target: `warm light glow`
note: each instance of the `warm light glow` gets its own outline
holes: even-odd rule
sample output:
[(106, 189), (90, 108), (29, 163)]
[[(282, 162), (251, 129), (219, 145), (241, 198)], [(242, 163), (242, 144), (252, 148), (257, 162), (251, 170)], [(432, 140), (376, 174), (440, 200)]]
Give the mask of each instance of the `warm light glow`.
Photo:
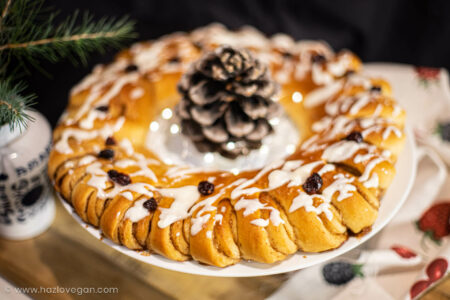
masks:
[(177, 134), (179, 131), (179, 126), (176, 124), (172, 124), (170, 127), (170, 132), (173, 134)]
[(279, 118), (274, 118), (270, 120), (269, 119), (269, 123), (273, 126), (275, 126), (279, 124), (280, 122)]
[(303, 99), (303, 97), (301, 93), (297, 91), (293, 93), (292, 98), (293, 102), (296, 103), (300, 103)]
[(233, 142), (229, 142), (226, 144), (226, 148), (229, 150), (234, 150), (235, 148), (235, 143)]
[(162, 112), (162, 117), (165, 119), (169, 119), (171, 118), (173, 114), (171, 109), (167, 108), (165, 108)]
[(214, 160), (214, 154), (210, 152), (209, 152), (204, 155), (204, 159), (205, 163), (212, 163)]
[(235, 175), (238, 175), (240, 173), (239, 169), (235, 168), (233, 168), (232, 170), (231, 168), (231, 173)]
[(154, 121), (152, 122), (151, 122), (150, 126), (150, 130), (154, 132), (158, 131), (159, 127), (159, 123), (155, 121)]
[(266, 145), (262, 145), (260, 149), (260, 152), (264, 154), (267, 154), (269, 151), (269, 147)]

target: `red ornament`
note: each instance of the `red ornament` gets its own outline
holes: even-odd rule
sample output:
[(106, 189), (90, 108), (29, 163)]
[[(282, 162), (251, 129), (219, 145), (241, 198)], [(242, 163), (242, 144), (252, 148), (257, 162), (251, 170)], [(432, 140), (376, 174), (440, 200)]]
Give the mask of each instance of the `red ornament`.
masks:
[(402, 246), (392, 246), (391, 249), (395, 251), (397, 254), (403, 258), (407, 259), (412, 258), (417, 256), (417, 254), (413, 252), (413, 251), (406, 247)]
[(436, 281), (444, 276), (446, 272), (448, 267), (448, 263), (446, 259), (442, 258), (438, 258), (434, 260), (427, 266), (426, 272), (431, 282), (432, 282)]
[(450, 225), (449, 221), (450, 215), (450, 202), (444, 202), (436, 204), (431, 207), (424, 213), (420, 219), (417, 224), (419, 229), (424, 232), (434, 240), (438, 241), (442, 238), (450, 234)]
[(427, 280), (419, 280), (421, 281), (417, 281), (411, 288), (410, 291), (410, 295), (411, 299), (413, 299), (418, 295), (425, 290), (430, 286), (431, 282)]

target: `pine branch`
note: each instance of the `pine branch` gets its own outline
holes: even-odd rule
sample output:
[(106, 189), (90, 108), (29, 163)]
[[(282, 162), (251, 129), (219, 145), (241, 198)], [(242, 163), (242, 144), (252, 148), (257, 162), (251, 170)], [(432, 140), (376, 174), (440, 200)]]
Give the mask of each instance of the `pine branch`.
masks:
[[(133, 30), (134, 22), (125, 17), (120, 19), (104, 18), (94, 22), (93, 17), (86, 13), (81, 16), (76, 12), (58, 25), (54, 25), (57, 14), (43, 7), (44, 0), (0, 0), (0, 125), (9, 123), (11, 131), (17, 126), (22, 129), (31, 118), (26, 112), (30, 107), (35, 96), (31, 95), (25, 96), (21, 94), (25, 88), (24, 83), (14, 84), (19, 76), (19, 72), (27, 72), (29, 64), (33, 66), (45, 74), (45, 70), (40, 67), (40, 61), (44, 59), (54, 63), (67, 58), (74, 64), (86, 64), (88, 54), (94, 51), (104, 52), (109, 47), (118, 48), (127, 40), (135, 37)], [(15, 58), (15, 63), (11, 64), (11, 58)]]
[(10, 130), (14, 130), (17, 126), (21, 130), (27, 126), (27, 121), (32, 121), (33, 119), (28, 113), (35, 97), (34, 95), (28, 95), (24, 96), (20, 94), (25, 90), (26, 86), (22, 81), (16, 84), (11, 84), (11, 78), (4, 81), (0, 81), (0, 125), (9, 124)]
[(41, 20), (41, 14), (32, 12), (34, 10), (41, 10), (42, 0), (16, 0), (11, 7), (11, 11), (22, 9), (22, 7), (18, 8), (16, 3), (22, 2), (23, 6), (28, 7), (27, 12), (19, 11), (23, 14), (18, 17), (12, 14), (6, 23), (11, 27), (16, 29), (11, 31), (5, 30), (6, 37), (0, 38), (0, 55), (6, 56), (9, 60), (12, 55), (21, 59), (25, 59), (33, 65), (39, 65), (39, 58), (43, 58), (52, 62), (56, 62), (64, 58), (68, 58), (75, 64), (81, 63), (86, 64), (88, 53), (95, 51), (103, 52), (108, 47), (118, 48), (126, 40), (136, 36), (133, 32), (134, 22), (130, 21), (125, 17), (117, 20), (113, 18), (103, 18), (96, 22), (93, 19), (89, 14), (85, 14), (80, 18), (78, 12), (76, 12), (59, 25), (55, 27), (54, 20), (57, 14), (50, 14), (46, 20)]
[(11, 0), (7, 0), (7, 2), (2, 12), (1, 18), (4, 19), (6, 16), (9, 10), (9, 8), (11, 4)]

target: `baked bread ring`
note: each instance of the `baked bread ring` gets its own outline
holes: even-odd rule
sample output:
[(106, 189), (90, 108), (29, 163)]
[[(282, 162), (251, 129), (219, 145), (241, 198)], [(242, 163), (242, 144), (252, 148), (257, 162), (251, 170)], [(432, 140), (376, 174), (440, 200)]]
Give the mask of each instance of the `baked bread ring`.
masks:
[[(193, 259), (206, 264), (222, 267), (234, 264), (244, 259), (267, 263), (277, 262), (298, 251), (319, 252), (338, 248), (352, 235), (367, 233), (376, 219), (381, 198), (395, 175), (395, 162), (405, 142), (404, 131), (405, 113), (392, 98), (389, 84), (382, 79), (370, 78), (360, 75), (361, 61), (347, 50), (335, 54), (324, 42), (296, 41), (286, 35), (278, 34), (269, 38), (249, 26), (233, 32), (216, 23), (189, 33), (175, 33), (150, 42), (142, 42), (119, 54), (113, 63), (96, 67), (90, 75), (72, 89), (69, 104), (54, 132), (54, 144), (49, 158), (48, 173), (56, 190), (71, 205), (82, 220), (100, 229), (105, 237), (130, 249), (145, 250), (179, 261)], [(165, 108), (172, 108), (180, 100), (175, 86), (192, 61), (223, 44), (249, 49), (262, 61), (267, 63), (274, 79), (281, 85), (279, 100), (287, 114), (300, 130), (301, 142), (293, 153), (283, 159), (270, 162), (261, 169), (237, 172), (191, 168), (170, 164), (147, 148), (145, 141), (149, 127)], [(206, 180), (214, 189), (204, 194), (199, 184)]]

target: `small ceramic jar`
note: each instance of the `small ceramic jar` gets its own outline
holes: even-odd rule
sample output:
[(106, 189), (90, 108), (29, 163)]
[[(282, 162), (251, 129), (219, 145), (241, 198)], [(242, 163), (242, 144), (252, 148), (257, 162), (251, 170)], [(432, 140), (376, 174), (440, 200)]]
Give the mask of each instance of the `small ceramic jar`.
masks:
[(34, 118), (34, 122), (28, 122), (28, 127), (22, 130), (16, 129), (11, 132), (8, 124), (0, 126), (0, 237), (17, 240), (27, 239), (38, 235), (47, 229), (51, 224), (54, 218), (55, 209), (54, 202), (49, 185), (47, 174), (47, 161), (51, 146), (51, 129), (46, 119), (38, 112), (32, 111), (28, 113)]

